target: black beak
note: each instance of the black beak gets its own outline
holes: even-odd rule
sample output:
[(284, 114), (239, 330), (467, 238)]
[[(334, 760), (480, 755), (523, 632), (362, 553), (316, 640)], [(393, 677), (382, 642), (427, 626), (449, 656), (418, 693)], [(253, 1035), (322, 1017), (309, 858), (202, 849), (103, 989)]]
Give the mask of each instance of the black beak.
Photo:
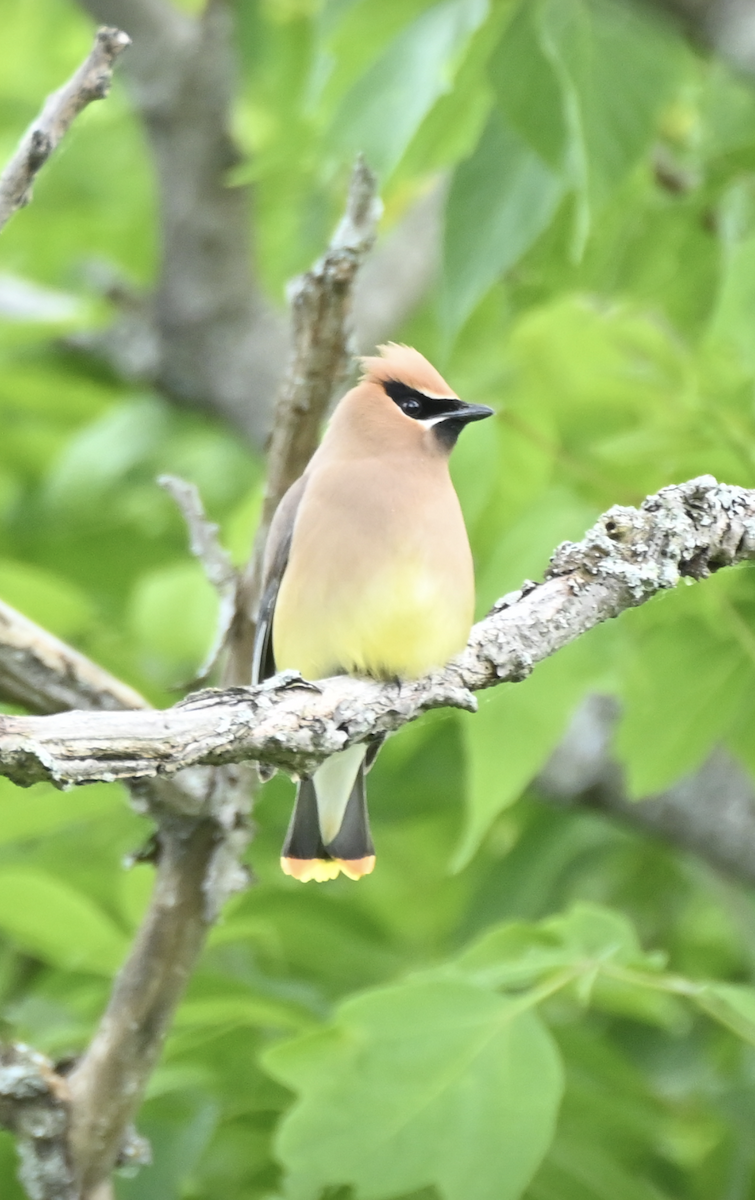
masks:
[(453, 447), (460, 433), (467, 423), (484, 419), (495, 414), (494, 410), (486, 406), (469, 404), (459, 400), (449, 401), (449, 410), (448, 415), (441, 418), (435, 418), (433, 425), (435, 436), (449, 449)]
[(487, 406), (461, 403), (460, 407), (454, 412), (453, 418), (465, 424), (474, 421), (481, 420), (494, 415), (494, 410)]

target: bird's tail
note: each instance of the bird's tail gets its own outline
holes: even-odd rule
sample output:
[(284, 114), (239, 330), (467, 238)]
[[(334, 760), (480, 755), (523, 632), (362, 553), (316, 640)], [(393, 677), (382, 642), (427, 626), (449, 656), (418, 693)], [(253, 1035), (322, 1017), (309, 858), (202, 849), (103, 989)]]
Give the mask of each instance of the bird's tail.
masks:
[(311, 779), (302, 780), (298, 787), (295, 807), (282, 851), (281, 864), (284, 872), (303, 882), (314, 880), (320, 882), (335, 878), (342, 872), (355, 881), (374, 870), (375, 853), (369, 826), (365, 785), (365, 746), (355, 746), (326, 760)]

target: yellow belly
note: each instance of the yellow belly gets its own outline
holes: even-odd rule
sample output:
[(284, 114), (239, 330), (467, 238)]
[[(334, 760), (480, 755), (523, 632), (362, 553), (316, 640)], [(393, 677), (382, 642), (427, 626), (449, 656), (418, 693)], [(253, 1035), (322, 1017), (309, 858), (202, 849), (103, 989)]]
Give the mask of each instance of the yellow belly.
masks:
[(298, 669), (305, 678), (317, 679), (341, 671), (383, 678), (416, 678), (445, 663), (466, 646), (473, 615), (473, 590), (471, 579), (451, 580), (445, 572), (436, 575), (421, 561), (413, 560), (393, 565), (389, 576), (374, 578), (355, 595), (345, 596), (333, 580), (328, 594), (319, 594), (316, 586), (304, 592), (284, 576), (278, 598), (273, 625), (273, 646), (277, 669)]

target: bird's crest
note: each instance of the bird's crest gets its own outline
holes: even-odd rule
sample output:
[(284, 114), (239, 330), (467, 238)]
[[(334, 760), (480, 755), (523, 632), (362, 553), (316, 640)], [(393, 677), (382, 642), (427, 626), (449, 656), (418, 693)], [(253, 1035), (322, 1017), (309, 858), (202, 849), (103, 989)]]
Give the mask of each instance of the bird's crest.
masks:
[(363, 372), (360, 380), (379, 384), (391, 381), (401, 382), (427, 395), (437, 397), (452, 397), (456, 394), (445, 381), (436, 369), (415, 349), (406, 345), (391, 342), (377, 347), (381, 356), (361, 357)]

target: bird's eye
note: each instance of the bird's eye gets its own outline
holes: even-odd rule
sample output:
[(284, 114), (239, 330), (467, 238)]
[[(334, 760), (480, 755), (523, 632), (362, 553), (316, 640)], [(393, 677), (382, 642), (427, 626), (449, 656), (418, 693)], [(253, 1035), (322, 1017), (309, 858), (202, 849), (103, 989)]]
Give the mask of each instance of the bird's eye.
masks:
[(421, 403), (417, 400), (412, 398), (408, 398), (400, 402), (400, 406), (403, 412), (407, 415), (414, 418), (421, 412)]

